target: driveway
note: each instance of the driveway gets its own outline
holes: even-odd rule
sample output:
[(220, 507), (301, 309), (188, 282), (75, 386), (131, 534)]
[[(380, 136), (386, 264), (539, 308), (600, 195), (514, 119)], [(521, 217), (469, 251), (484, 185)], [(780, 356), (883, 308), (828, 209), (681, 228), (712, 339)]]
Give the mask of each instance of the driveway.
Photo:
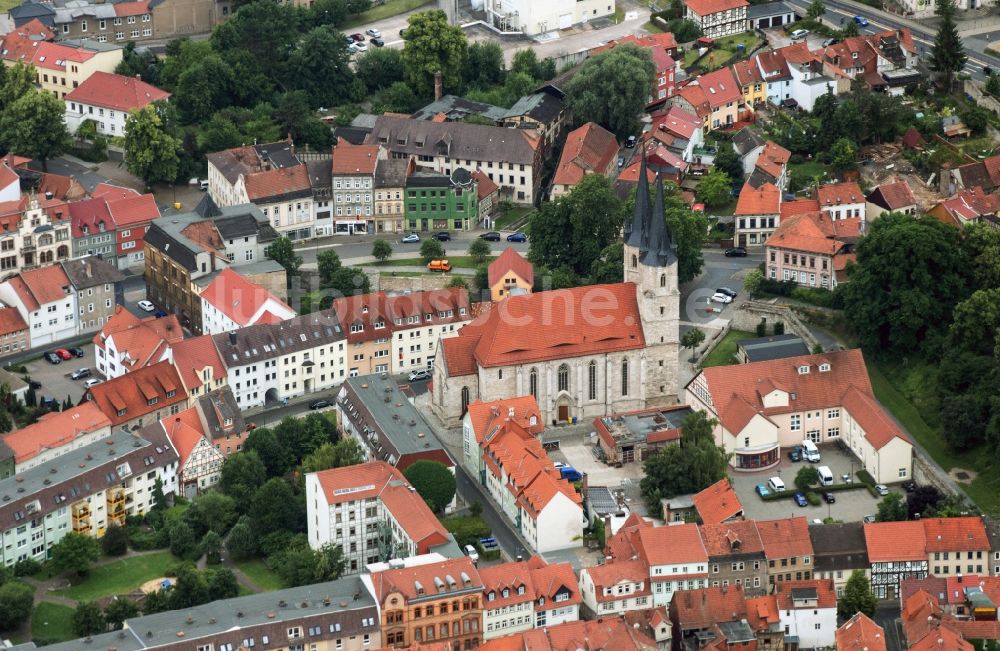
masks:
[[(42, 388), (36, 392), (39, 401), (43, 397), (53, 397), (61, 403), (68, 395), (73, 403), (77, 404), (82, 398), (84, 391), (84, 379), (74, 381), (69, 378), (69, 374), (80, 368), (90, 368), (94, 377), (100, 378), (95, 366), (95, 359), (94, 346), (91, 342), (81, 348), (86, 352), (84, 357), (64, 361), (56, 365), (51, 364), (42, 358), (36, 359), (25, 364), (28, 376), (32, 379), (42, 383)], [(45, 351), (38, 351), (40, 354)]]
[[(764, 29), (768, 42), (772, 48), (776, 49), (790, 45), (802, 41), (793, 41), (788, 34), (781, 28)], [(811, 51), (821, 48), (822, 42), (829, 37), (811, 31), (806, 37), (805, 41)]]

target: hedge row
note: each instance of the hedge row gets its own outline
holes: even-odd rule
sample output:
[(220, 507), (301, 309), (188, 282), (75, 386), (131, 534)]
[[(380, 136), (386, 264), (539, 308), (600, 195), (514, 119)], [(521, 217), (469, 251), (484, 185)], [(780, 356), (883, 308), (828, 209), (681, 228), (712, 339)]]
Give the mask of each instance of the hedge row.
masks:
[[(818, 500), (818, 493), (827, 492), (837, 492), (870, 488), (869, 486), (863, 483), (843, 483), (829, 486), (813, 487), (805, 494), (808, 500), (810, 494), (816, 494)], [(776, 501), (784, 499), (792, 499), (795, 493), (798, 489), (793, 486), (788, 488), (782, 492), (773, 492), (766, 496), (760, 497), (764, 501)]]

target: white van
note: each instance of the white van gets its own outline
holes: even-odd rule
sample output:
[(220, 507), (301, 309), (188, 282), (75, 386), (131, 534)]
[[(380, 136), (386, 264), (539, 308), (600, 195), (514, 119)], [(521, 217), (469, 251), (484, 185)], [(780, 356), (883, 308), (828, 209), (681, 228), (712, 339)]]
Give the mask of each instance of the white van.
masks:
[(803, 458), (809, 462), (816, 463), (820, 461), (820, 454), (815, 444), (810, 440), (803, 440), (802, 447)]
[(834, 477), (831, 470), (828, 466), (820, 466), (817, 470), (820, 478), (820, 482), (822, 486), (829, 486), (833, 485), (834, 481)]
[(771, 488), (772, 492), (781, 492), (785, 491), (785, 485), (783, 481), (780, 477), (775, 476), (768, 480), (768, 486)]

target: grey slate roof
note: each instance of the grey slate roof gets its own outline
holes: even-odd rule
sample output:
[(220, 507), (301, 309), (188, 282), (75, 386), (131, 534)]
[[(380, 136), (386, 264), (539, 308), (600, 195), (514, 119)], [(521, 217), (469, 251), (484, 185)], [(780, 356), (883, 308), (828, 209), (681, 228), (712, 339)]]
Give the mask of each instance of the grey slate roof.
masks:
[(522, 97), (504, 114), (504, 118), (527, 116), (544, 124), (548, 124), (557, 118), (565, 107), (564, 101), (555, 95), (545, 92), (539, 92)]
[(227, 240), (256, 235), (258, 242), (265, 243), (277, 238), (277, 234), (259, 209), (253, 203), (221, 208), (217, 216), (207, 218), (197, 213), (186, 213), (170, 216), (164, 216), (153, 221), (145, 236), (144, 240), (189, 270), (196, 269), (196, 255), (203, 251), (202, 247), (187, 237), (183, 232), (186, 227), (196, 223), (211, 221), (222, 239)]
[(736, 133), (732, 138), (733, 146), (736, 151), (741, 157), (746, 155), (756, 148), (765, 146), (765, 142), (761, 136), (753, 129), (749, 127), (745, 127)]
[(737, 342), (738, 347), (742, 348), (751, 362), (779, 359), (809, 354), (809, 350), (802, 338), (791, 334), (786, 334), (759, 338), (741, 340)]
[(663, 182), (658, 172), (656, 179), (656, 194), (654, 202), (650, 205), (647, 183), (647, 171), (645, 155), (640, 160), (639, 182), (632, 221), (625, 225), (625, 241), (627, 245), (639, 248), (640, 263), (649, 266), (665, 267), (677, 262), (676, 245), (663, 217), (664, 209)]
[(390, 115), (384, 115), (379, 117), (367, 141), (370, 144), (381, 144), (393, 152), (424, 156), (445, 155), (451, 158), (478, 161), (492, 161), (513, 164), (534, 164), (535, 150), (523, 130), (458, 122), (444, 123), (424, 121)]
[[(378, 374), (347, 378), (342, 386), (347, 390), (338, 395), (338, 402), (344, 410), (366, 411), (373, 422), (364, 419), (374, 432), (384, 437), (394, 449), (397, 456), (443, 449), (430, 427), (416, 408), (402, 392), (394, 379), (388, 376), (384, 378)], [(377, 444), (369, 442), (369, 447)]]
[(96, 256), (87, 256), (89, 257), (60, 262), (64, 271), (68, 277), (72, 286), (77, 289), (88, 288), (106, 284), (114, 284), (124, 280), (124, 274), (114, 266), (102, 260)]
[(45, 25), (53, 28), (56, 12), (52, 7), (36, 2), (29, 1), (17, 6), (11, 8), (8, 13), (10, 17), (14, 22), (15, 27), (20, 27), (33, 19), (37, 19)]
[(221, 333), (213, 336), (213, 341), (226, 368), (251, 364), (312, 348), (323, 343), (333, 343), (345, 339), (344, 334), (335, 311), (328, 309), (287, 320), (278, 324), (258, 324), (242, 328), (230, 333)]
[(407, 182), (406, 172), (409, 165), (409, 161), (405, 159), (399, 159), (390, 158), (386, 159), (378, 159), (374, 179), (374, 184), (376, 188), (390, 188), (397, 187), (401, 188), (405, 186)]
[(411, 117), (417, 120), (431, 120), (439, 113), (444, 114), (449, 121), (459, 121), (470, 115), (478, 115), (496, 121), (503, 119), (508, 113), (507, 109), (481, 102), (470, 100), (454, 95), (444, 95), (438, 100), (432, 102), (413, 113)]
[(761, 18), (785, 15), (795, 11), (783, 2), (779, 0), (775, 2), (768, 2), (760, 4), (752, 4), (747, 7), (747, 18), (751, 20)]
[(326, 159), (308, 161), (306, 164), (308, 174), (313, 195), (319, 198), (328, 198), (332, 196), (332, 172), (331, 161)]
[[(243, 432), (245, 423), (238, 405), (230, 387), (226, 386), (221, 389), (215, 391), (201, 397), (198, 402), (206, 422), (205, 434), (211, 438), (225, 436), (227, 431), (238, 433)], [(228, 419), (231, 425), (226, 427), (224, 423)]]

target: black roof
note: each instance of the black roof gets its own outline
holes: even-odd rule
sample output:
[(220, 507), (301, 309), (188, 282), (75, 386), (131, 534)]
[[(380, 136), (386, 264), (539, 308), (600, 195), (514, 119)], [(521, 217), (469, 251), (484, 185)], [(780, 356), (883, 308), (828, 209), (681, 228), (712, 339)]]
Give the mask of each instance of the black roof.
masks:
[(828, 571), (862, 569), (870, 566), (867, 551), (867, 546), (862, 522), (850, 522), (838, 524), (809, 525), (809, 532), (814, 552), (814, 570), (819, 571)]
[(779, 359), (803, 355), (808, 355), (810, 351), (801, 337), (791, 334), (784, 334), (758, 338), (741, 340), (736, 343), (746, 353), (748, 360), (752, 362)]
[(347, 126), (342, 126), (334, 128), (333, 135), (339, 141), (344, 140), (351, 144), (356, 145), (364, 144), (366, 138), (371, 130), (363, 128)]
[(54, 26), (55, 11), (52, 7), (39, 3), (29, 1), (10, 9), (8, 13), (11, 18), (14, 22), (15, 27), (20, 27), (33, 19), (37, 19), (49, 28)]
[(664, 217), (664, 202), (662, 178), (658, 172), (656, 179), (656, 199), (651, 205), (648, 191), (646, 159), (643, 154), (640, 164), (639, 178), (632, 221), (625, 226), (625, 241), (628, 246), (637, 247), (640, 251), (640, 260), (644, 265), (663, 267), (676, 263), (676, 247)]
[(777, 16), (793, 13), (795, 11), (783, 2), (779, 0), (774, 2), (768, 2), (760, 4), (751, 4), (747, 9), (747, 19), (753, 19)]

